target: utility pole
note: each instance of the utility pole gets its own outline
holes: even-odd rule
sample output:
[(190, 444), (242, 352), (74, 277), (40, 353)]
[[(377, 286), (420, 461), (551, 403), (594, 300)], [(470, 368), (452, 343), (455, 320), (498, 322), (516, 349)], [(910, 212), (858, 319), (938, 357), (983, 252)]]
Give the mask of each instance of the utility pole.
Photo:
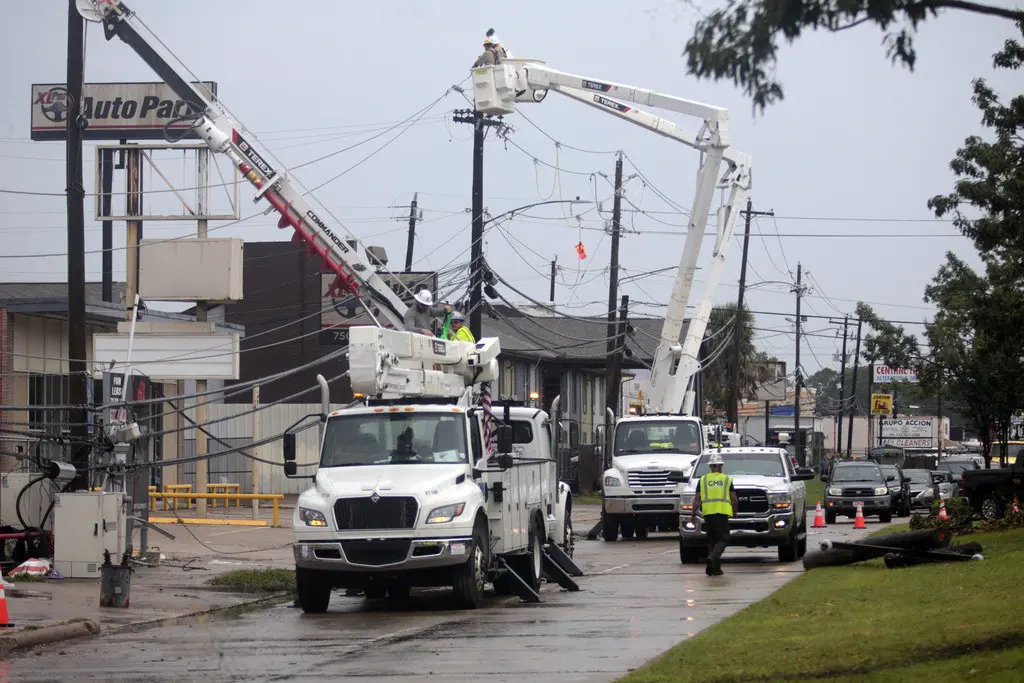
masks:
[(862, 320), (858, 319), (857, 330), (857, 336), (853, 368), (852, 389), (852, 400), (848, 425), (847, 440), (847, 458), (850, 459), (852, 452), (852, 441), (854, 420), (857, 413), (857, 381), (859, 366), (859, 361), (861, 338)]
[(550, 291), (549, 298), (550, 302), (554, 303), (555, 299), (555, 284), (557, 272), (557, 255), (554, 260), (551, 261), (550, 284)]
[(734, 332), (729, 403), (727, 407), (727, 421), (734, 425), (733, 430), (737, 431), (738, 419), (738, 406), (740, 399), (740, 373), (739, 369), (742, 334), (742, 327), (744, 299), (749, 240), (752, 216), (759, 215), (774, 216), (773, 211), (752, 211), (752, 199), (748, 197), (745, 212), (745, 224), (736, 318), (734, 325)]
[(68, 96), (68, 107), (66, 123), (66, 195), (68, 270), (68, 310), (69, 402), (73, 407), (67, 414), (71, 435), (78, 440), (71, 452), (71, 462), (78, 472), (68, 487), (69, 491), (87, 489), (90, 448), (85, 445), (89, 436), (87, 426), (88, 412), (85, 406), (88, 400), (86, 365), (87, 349), (85, 271), (85, 238), (82, 127), (81, 109), (84, 78), (84, 22), (76, 7), (76, 0), (68, 0), (68, 19), (66, 84)]
[(411, 272), (412, 268), (415, 234), (415, 228), (418, 215), (417, 212), (417, 205), (418, 193), (414, 193), (414, 196), (410, 206), (408, 237), (405, 264), (405, 272)]
[[(209, 386), (206, 379), (196, 379), (196, 398), (195, 417), (196, 421), (195, 440), (197, 459), (194, 472), (195, 485), (193, 491), (204, 495), (207, 491), (208, 477), (208, 461), (205, 457), (208, 453), (208, 438), (202, 428), (206, 428), (207, 416), (207, 402), (211, 399), (203, 394)], [(197, 212), (200, 217), (197, 221), (197, 238), (204, 239), (208, 237), (208, 222), (205, 217), (208, 205), (208, 186), (209, 176), (208, 171), (209, 153), (208, 149), (198, 149), (197, 153), (198, 171), (198, 187)], [(196, 322), (206, 322), (208, 315), (208, 301), (196, 301)], [(196, 515), (202, 519), (207, 516), (207, 500), (203, 498), (196, 498)]]
[(615, 310), (618, 295), (617, 293), (619, 269), (619, 246), (620, 236), (623, 156), (620, 150), (616, 157), (611, 242), (611, 257), (609, 275), (609, 293), (607, 339), (606, 349), (609, 357), (616, 359), (606, 365), (606, 408), (610, 408), (616, 415), (620, 415), (619, 398), (621, 371), (621, 360), (617, 330)]
[[(102, 223), (102, 275), (101, 279), (102, 297), (103, 302), (113, 302), (113, 221), (105, 220)], [(101, 186), (101, 215), (110, 216), (112, 207), (112, 190), (114, 163), (113, 149), (100, 150)]]
[(482, 308), (483, 256), (483, 212), (483, 162), (484, 140), (487, 127), (503, 125), (501, 117), (493, 117), (474, 110), (456, 110), (453, 120), (458, 123), (472, 123), (474, 127), (472, 186), (472, 212), (470, 280), (470, 304), (469, 321), (470, 331), (477, 340), (482, 337)]
[(609, 356), (606, 379), (608, 383), (606, 395), (607, 406), (611, 408), (616, 415), (621, 415), (623, 411), (620, 404), (621, 400), (619, 393), (621, 386), (621, 369), (625, 346), (629, 300), (629, 295), (622, 295), (617, 322), (615, 326), (615, 335), (613, 349)]
[(843, 428), (843, 417), (845, 410), (845, 377), (847, 353), (847, 345), (848, 315), (845, 315), (843, 323), (843, 338), (841, 358), (840, 394), (839, 405), (837, 447), (837, 454), (842, 454)]
[(798, 460), (801, 466), (806, 466), (806, 455), (804, 441), (801, 436), (800, 421), (800, 401), (801, 381), (800, 358), (801, 310), (801, 300), (803, 292), (802, 285), (802, 265), (798, 262), (797, 282), (794, 291), (796, 295), (795, 340), (795, 363), (794, 428), (793, 442), (796, 449)]

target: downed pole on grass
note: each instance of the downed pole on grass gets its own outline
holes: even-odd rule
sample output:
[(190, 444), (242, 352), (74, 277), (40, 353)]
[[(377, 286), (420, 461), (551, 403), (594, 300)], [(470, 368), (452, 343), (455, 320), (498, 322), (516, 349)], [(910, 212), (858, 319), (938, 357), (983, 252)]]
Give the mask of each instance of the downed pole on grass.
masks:
[(823, 549), (809, 551), (803, 558), (804, 569), (846, 565), (882, 557), (895, 550), (922, 553), (948, 547), (951, 540), (951, 533), (948, 529), (939, 528), (902, 532), (846, 543), (823, 542)]

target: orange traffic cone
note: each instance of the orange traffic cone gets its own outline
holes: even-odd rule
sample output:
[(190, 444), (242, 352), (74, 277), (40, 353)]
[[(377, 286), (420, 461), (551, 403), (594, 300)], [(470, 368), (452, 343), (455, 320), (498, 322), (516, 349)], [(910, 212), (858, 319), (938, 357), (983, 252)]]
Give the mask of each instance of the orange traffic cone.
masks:
[(862, 506), (862, 502), (858, 501), (857, 504), (857, 510), (853, 529), (865, 529), (866, 527)]
[(9, 627), (13, 627), (14, 625), (9, 619), (5, 594), (4, 590), (6, 583), (0, 578), (0, 628)]
[(821, 501), (819, 500), (817, 503), (816, 512), (812, 527), (817, 528), (822, 528), (826, 526), (823, 513)]
[(948, 517), (944, 501), (944, 499), (940, 499), (940, 506), (938, 516), (938, 520), (942, 521), (948, 519)]

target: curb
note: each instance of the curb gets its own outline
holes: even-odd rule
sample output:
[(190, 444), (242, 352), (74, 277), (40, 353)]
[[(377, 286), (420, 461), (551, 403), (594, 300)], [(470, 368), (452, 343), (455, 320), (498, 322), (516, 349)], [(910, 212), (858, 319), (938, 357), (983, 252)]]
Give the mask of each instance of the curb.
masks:
[(201, 609), (159, 618), (122, 625), (108, 629), (105, 633), (114, 634), (141, 628), (149, 628), (180, 619), (188, 618), (216, 613), (234, 609), (248, 608), (279, 600), (288, 596), (287, 591), (281, 591), (264, 596), (224, 606), (205, 609)]
[(0, 635), (0, 652), (5, 656), (12, 651), (38, 645), (44, 645), (80, 637), (100, 634), (102, 627), (95, 621), (86, 619), (81, 621), (63, 624), (58, 624), (32, 629), (19, 630), (12, 633)]

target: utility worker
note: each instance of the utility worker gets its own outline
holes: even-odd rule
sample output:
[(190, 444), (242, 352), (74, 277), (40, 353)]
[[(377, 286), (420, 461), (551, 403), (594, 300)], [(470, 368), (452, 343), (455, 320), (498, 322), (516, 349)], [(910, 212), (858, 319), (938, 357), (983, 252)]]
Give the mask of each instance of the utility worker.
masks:
[(414, 305), (407, 310), (403, 318), (406, 327), (411, 331), (415, 331), (428, 336), (434, 336), (433, 327), (434, 318), (441, 316), (446, 312), (453, 310), (447, 305), (435, 306), (431, 292), (425, 288), (414, 294)]
[(472, 333), (464, 323), (464, 315), (459, 312), (453, 312), (451, 319), (451, 327), (449, 331), (449, 339), (461, 341), (475, 344), (476, 341)]
[(486, 32), (486, 37), (492, 40), (499, 57), (503, 59), (511, 58), (512, 56), (502, 44), (499, 38), (495, 34), (495, 30), (491, 28)]
[(473, 64), (471, 68), (476, 68), (484, 66), (490, 66), (500, 64), (501, 57), (498, 44), (496, 40), (489, 35), (483, 41), (484, 51)]
[(720, 564), (720, 558), (727, 545), (729, 533), (729, 519), (739, 507), (737, 495), (733, 486), (733, 479), (722, 472), (724, 461), (720, 453), (712, 453), (708, 460), (710, 472), (700, 477), (693, 503), (691, 522), (696, 524), (697, 511), (700, 510), (704, 520), (704, 526), (709, 546), (706, 574), (710, 576), (718, 576), (723, 574)]

